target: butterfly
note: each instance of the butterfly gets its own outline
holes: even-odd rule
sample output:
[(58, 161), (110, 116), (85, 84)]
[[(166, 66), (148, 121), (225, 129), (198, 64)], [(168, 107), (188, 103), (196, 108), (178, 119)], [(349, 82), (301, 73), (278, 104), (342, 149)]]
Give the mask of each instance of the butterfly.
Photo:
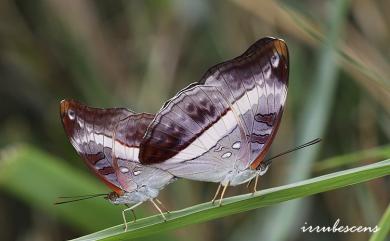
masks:
[(142, 113), (137, 114), (123, 108), (105, 109), (90, 108), (75, 101), (64, 100), (61, 104), (61, 115), (65, 130), (73, 146), (93, 172), (114, 191), (108, 197), (113, 204), (136, 204), (125, 210), (131, 210), (145, 201), (150, 200), (163, 215), (157, 204), (152, 200), (157, 197), (159, 190), (178, 178), (183, 178), (200, 181), (220, 183), (213, 199), (213, 203), (223, 186), (219, 203), (221, 203), (227, 186), (235, 186), (255, 179), (255, 191), (259, 177), (267, 171), (269, 163), (264, 160), (280, 124), (287, 97), (289, 65), (289, 59), (287, 45), (283, 40), (267, 37), (254, 42), (242, 55), (217, 65), (209, 69), (199, 82), (191, 84), (165, 103), (158, 113), (154, 115)]
[(163, 204), (157, 199), (158, 192), (167, 185), (177, 179), (171, 174), (154, 167), (142, 165), (139, 161), (138, 156), (140, 143), (148, 126), (153, 119), (155, 115), (144, 113), (136, 113), (124, 108), (115, 108), (103, 109), (90, 107), (73, 100), (63, 100), (60, 104), (60, 112), (62, 123), (69, 140), (77, 152), (94, 174), (106, 184), (113, 191), (106, 197), (112, 204), (124, 204), (129, 207), (122, 212), (125, 226), (125, 230), (127, 230), (127, 224), (125, 216), (126, 211), (132, 211), (135, 219), (134, 208), (146, 201), (150, 201), (162, 215), (165, 221), (165, 216), (155, 201), (161, 205)]
[(255, 192), (259, 176), (264, 174), (268, 168), (268, 164), (263, 161), (277, 132), (281, 120), (287, 97), (289, 68), (289, 58), (287, 44), (282, 40), (268, 37), (259, 40), (251, 46), (240, 56), (217, 65), (209, 69), (199, 82), (191, 84), (165, 103), (150, 123), (140, 145), (139, 160), (141, 164), (162, 169), (177, 177), (200, 181), (220, 183), (216, 194), (213, 199), (214, 202), (222, 186), (224, 187), (221, 194), (220, 205), (227, 187), (239, 185), (255, 178)]

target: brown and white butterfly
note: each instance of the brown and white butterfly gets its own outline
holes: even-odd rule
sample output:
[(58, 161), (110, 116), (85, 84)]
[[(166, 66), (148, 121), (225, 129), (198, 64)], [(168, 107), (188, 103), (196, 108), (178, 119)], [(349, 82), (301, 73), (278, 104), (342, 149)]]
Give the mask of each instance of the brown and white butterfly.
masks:
[(153, 119), (155, 115), (144, 113), (136, 113), (124, 108), (116, 108), (102, 109), (89, 107), (73, 100), (62, 100), (60, 106), (60, 113), (63, 125), (70, 142), (88, 166), (113, 192), (106, 197), (111, 203), (116, 204), (134, 205), (128, 208), (123, 211), (123, 217), (127, 231), (127, 224), (125, 216), (125, 212), (133, 209), (146, 201), (151, 201), (165, 219), (164, 215), (154, 200), (161, 204), (161, 202), (156, 198), (160, 190), (176, 179), (173, 175), (154, 167), (142, 165), (139, 161), (138, 156), (140, 143), (148, 126)]
[(191, 84), (166, 103), (151, 122), (140, 144), (139, 160), (142, 164), (162, 169), (177, 177), (201, 181), (220, 183), (215, 199), (221, 186), (224, 186), (221, 196), (220, 202), (228, 185), (235, 186), (246, 182), (256, 177), (254, 190), (257, 184), (258, 176), (264, 174), (268, 167), (263, 161), (277, 132), (282, 116), (286, 101), (288, 85), (289, 59), (287, 46), (283, 40), (272, 38), (264, 38), (259, 40), (240, 56), (210, 68), (198, 83)]
[(145, 201), (154, 199), (162, 188), (178, 177), (201, 181), (220, 183), (215, 199), (222, 185), (221, 201), (227, 186), (242, 184), (256, 177), (255, 188), (258, 176), (264, 174), (268, 166), (263, 160), (278, 130), (287, 97), (289, 62), (287, 46), (283, 40), (268, 37), (259, 40), (240, 56), (210, 68), (199, 82), (191, 84), (167, 102), (155, 116), (148, 114), (136, 114), (126, 109), (99, 109), (87, 107), (74, 101), (61, 101), (61, 115), (65, 130), (72, 144), (87, 164), (114, 192), (109, 199), (116, 204), (139, 204)]

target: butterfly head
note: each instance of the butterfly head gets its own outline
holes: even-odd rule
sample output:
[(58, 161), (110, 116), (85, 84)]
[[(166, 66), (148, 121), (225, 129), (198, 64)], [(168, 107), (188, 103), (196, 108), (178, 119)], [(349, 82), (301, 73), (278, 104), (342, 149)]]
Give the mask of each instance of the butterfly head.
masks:
[(106, 199), (111, 203), (116, 205), (123, 204), (131, 204), (136, 202), (131, 199), (132, 198), (128, 198), (128, 194), (129, 193), (125, 192), (121, 195), (115, 192), (111, 192), (104, 198)]
[(120, 196), (118, 193), (114, 192), (111, 192), (104, 198), (110, 201), (112, 203), (116, 204), (117, 200)]
[(124, 191), (123, 194), (119, 194), (115, 192), (112, 192), (108, 194), (105, 198), (113, 204), (117, 205), (122, 204), (133, 204), (141, 202), (144, 202), (152, 198), (154, 198), (158, 195), (158, 191), (156, 190), (147, 189), (143, 190), (135, 190), (131, 192), (128, 192)]

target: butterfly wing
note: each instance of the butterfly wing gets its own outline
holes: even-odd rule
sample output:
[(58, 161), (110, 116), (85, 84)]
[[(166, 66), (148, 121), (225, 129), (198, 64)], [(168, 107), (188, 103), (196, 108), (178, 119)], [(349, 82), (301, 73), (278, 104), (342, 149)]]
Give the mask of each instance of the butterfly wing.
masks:
[(71, 143), (78, 153), (83, 159), (89, 168), (107, 185), (113, 190), (118, 193), (121, 193), (122, 188), (119, 182), (114, 169), (112, 157), (113, 139), (114, 130), (116, 126), (120, 121), (135, 114), (127, 109), (121, 108), (102, 109), (89, 107), (73, 100), (62, 100), (60, 106), (60, 112), (63, 125), (67, 135)]
[(181, 91), (164, 105), (150, 125), (141, 144), (139, 160), (144, 164), (157, 164), (177, 176), (206, 181), (218, 181), (234, 166), (242, 171), (249, 167), (256, 168), (262, 161), (277, 131), (286, 100), (288, 81), (288, 53), (286, 44), (281, 40), (270, 38), (265, 38), (258, 41), (239, 57), (217, 65), (208, 70), (200, 82), (193, 84)]

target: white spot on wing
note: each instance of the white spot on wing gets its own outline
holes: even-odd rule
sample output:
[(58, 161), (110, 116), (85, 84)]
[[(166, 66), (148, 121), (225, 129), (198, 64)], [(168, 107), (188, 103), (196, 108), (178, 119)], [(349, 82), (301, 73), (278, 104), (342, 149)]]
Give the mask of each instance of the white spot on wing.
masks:
[(232, 147), (234, 149), (240, 149), (241, 143), (242, 142), (238, 141), (234, 143)]
[(137, 170), (138, 171), (134, 171), (134, 176), (139, 176), (137, 175), (141, 174), (141, 171)]
[(231, 152), (227, 152), (223, 154), (222, 157), (223, 158), (228, 158), (233, 154)]
[(120, 172), (123, 173), (128, 173), (129, 171), (129, 169), (125, 167), (120, 167)]

